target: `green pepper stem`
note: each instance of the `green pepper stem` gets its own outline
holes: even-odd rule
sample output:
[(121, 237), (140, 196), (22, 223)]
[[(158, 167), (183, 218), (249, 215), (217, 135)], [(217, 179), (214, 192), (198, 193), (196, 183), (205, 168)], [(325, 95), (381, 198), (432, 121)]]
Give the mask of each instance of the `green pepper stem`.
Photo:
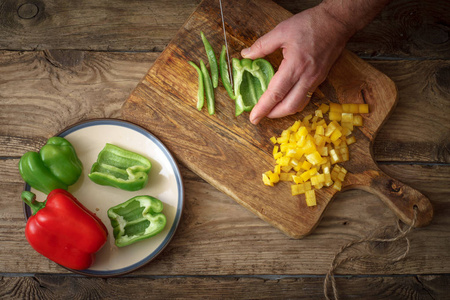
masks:
[(35, 214), (41, 209), (45, 207), (45, 203), (36, 201), (36, 196), (34, 193), (27, 191), (23, 191), (21, 194), (21, 199), (31, 208), (33, 215)]

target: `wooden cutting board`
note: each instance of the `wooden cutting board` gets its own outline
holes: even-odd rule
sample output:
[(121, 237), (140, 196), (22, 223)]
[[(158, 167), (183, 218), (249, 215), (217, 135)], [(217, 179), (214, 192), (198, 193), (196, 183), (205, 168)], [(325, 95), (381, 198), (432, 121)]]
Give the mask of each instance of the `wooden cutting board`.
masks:
[[(326, 208), (337, 191), (331, 188), (324, 188), (316, 193), (318, 205), (314, 207), (307, 207), (303, 196), (291, 196), (290, 184), (282, 182), (273, 187), (263, 186), (261, 174), (274, 167), (270, 137), (278, 135), (297, 120), (314, 111), (322, 102), (357, 103), (368, 103), (372, 113), (364, 116), (364, 126), (354, 132), (358, 142), (350, 146), (350, 160), (342, 165), (349, 171), (342, 190), (353, 188), (361, 189), (377, 194), (405, 223), (412, 223), (415, 207), (417, 212), (416, 226), (425, 226), (432, 220), (433, 212), (429, 200), (419, 192), (383, 173), (374, 161), (371, 154), (371, 145), (378, 130), (394, 108), (397, 100), (396, 86), (389, 78), (350, 52), (346, 50), (333, 67), (328, 77), (315, 93), (311, 102), (302, 113), (280, 119), (266, 119), (256, 126), (249, 122), (247, 112), (238, 117), (234, 117), (234, 104), (221, 84), (215, 91), (216, 101), (216, 113), (210, 117), (205, 108), (199, 112), (196, 108), (198, 83), (196, 71), (187, 64), (190, 59), (198, 64), (200, 59), (208, 62), (200, 36), (202, 30), (218, 54), (224, 42), (218, 1), (204, 0), (186, 22), (129, 97), (122, 108), (122, 117), (145, 128), (154, 134), (167, 146), (177, 159), (205, 180), (269, 223), (278, 228), (290, 237), (300, 238), (311, 233), (319, 222)], [(280, 23), (292, 14), (270, 1), (235, 1), (223, 1), (230, 56), (240, 58), (240, 50), (249, 46), (257, 39)], [(277, 68), (283, 58), (279, 51), (265, 58)]]

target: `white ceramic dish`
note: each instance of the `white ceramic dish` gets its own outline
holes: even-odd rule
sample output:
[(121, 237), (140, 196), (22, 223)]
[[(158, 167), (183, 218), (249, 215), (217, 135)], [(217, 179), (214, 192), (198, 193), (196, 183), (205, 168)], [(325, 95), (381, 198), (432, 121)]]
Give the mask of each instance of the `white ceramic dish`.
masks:
[[(79, 201), (98, 216), (108, 228), (108, 240), (101, 250), (96, 254), (96, 260), (90, 268), (81, 271), (71, 270), (77, 273), (92, 276), (99, 276), (106, 277), (126, 274), (146, 264), (156, 257), (167, 246), (174, 234), (180, 221), (184, 203), (184, 193), (181, 174), (174, 159), (166, 147), (153, 135), (139, 126), (123, 121), (111, 119), (102, 119), (81, 123), (67, 129), (58, 135), (71, 142), (83, 164), (83, 172), (78, 182), (68, 189)], [(166, 228), (158, 235), (125, 247), (119, 248), (115, 246), (110, 221), (107, 215), (107, 209), (138, 195), (149, 195), (160, 199), (164, 204), (163, 212), (167, 218)], [(110, 143), (145, 156), (150, 159), (152, 166), (149, 175), (149, 181), (144, 189), (134, 192), (125, 191), (112, 187), (97, 185), (88, 178), (88, 174), (92, 165), (97, 159), (98, 153), (102, 150), (106, 143)], [(45, 201), (46, 195), (26, 185), (26, 189), (35, 193), (38, 201)], [(25, 204), (25, 213), (28, 220), (31, 214), (29, 207)]]

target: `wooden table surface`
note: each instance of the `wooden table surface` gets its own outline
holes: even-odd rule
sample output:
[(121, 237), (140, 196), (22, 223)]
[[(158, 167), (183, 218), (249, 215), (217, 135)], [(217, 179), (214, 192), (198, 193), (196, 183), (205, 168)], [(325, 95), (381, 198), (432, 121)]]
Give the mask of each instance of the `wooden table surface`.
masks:
[[(24, 237), (25, 220), (20, 194), (24, 186), (17, 167), (20, 156), (27, 151), (36, 151), (53, 135), (76, 122), (98, 118), (120, 118), (121, 106), (198, 4), (199, 0), (133, 1), (105, 0), (67, 1), (45, 0), (2, 0), (0, 6), (0, 191), (0, 298), (12, 299), (37, 298), (47, 299), (84, 298), (220, 298), (235, 299), (324, 298), (323, 281), (333, 259), (343, 245), (369, 236), (387, 238), (395, 235), (397, 218), (376, 196), (357, 190), (343, 192), (332, 202), (319, 225), (311, 235), (299, 240), (292, 239), (266, 223), (181, 164), (185, 190), (185, 207), (180, 225), (170, 244), (156, 259), (138, 270), (125, 276), (105, 279), (80, 276), (68, 271), (35, 252)], [(343, 257), (366, 256), (345, 263), (336, 270), (336, 282), (340, 298), (375, 299), (445, 299), (450, 290), (450, 1), (393, 0), (373, 22), (349, 41), (347, 48), (390, 77), (398, 87), (399, 97), (398, 105), (379, 133), (373, 146), (373, 155), (384, 172), (427, 195), (434, 208), (434, 220), (426, 227), (413, 229), (408, 235), (411, 249), (404, 259), (393, 264), (389, 260), (405, 252), (405, 239), (392, 243), (364, 243), (345, 252)], [(318, 0), (293, 1), (277, 0), (278, 4), (294, 14), (318, 4)]]

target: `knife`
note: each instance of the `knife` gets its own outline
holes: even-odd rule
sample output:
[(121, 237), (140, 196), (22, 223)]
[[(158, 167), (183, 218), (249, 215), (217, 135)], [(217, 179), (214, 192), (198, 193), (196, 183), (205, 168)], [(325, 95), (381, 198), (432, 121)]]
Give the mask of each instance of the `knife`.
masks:
[(230, 81), (231, 87), (233, 87), (233, 79), (231, 66), (230, 61), (228, 46), (226, 32), (225, 27), (224, 16), (223, 11), (222, 2), (223, 1), (219, 0), (220, 11), (221, 15), (223, 31), (227, 57), (228, 70)]

